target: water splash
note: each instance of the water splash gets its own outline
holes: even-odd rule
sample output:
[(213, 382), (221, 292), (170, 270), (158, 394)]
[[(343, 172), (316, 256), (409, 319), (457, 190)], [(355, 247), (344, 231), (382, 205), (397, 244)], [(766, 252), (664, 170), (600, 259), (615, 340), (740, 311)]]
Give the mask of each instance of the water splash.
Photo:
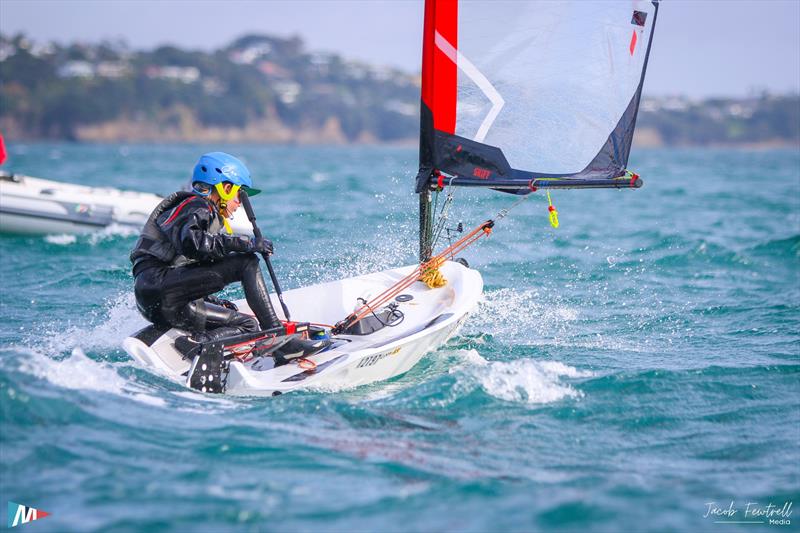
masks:
[(475, 350), (463, 350), (455, 353), (462, 359), (463, 364), (451, 369), (450, 374), (457, 373), (468, 381), (478, 385), (489, 395), (506, 401), (539, 404), (551, 403), (567, 398), (578, 398), (583, 396), (582, 392), (563, 382), (561, 378), (584, 378), (593, 376), (591, 372), (583, 371), (556, 361), (535, 361), (528, 359), (522, 359), (511, 361), (488, 361)]
[(471, 317), (470, 330), (491, 331), (494, 335), (504, 338), (510, 343), (544, 337), (551, 337), (556, 333), (567, 331), (570, 323), (579, 319), (579, 311), (574, 308), (557, 301), (545, 301), (539, 289), (527, 289), (523, 290), (505, 288), (486, 292), (476, 312)]
[(33, 349), (52, 355), (62, 354), (77, 348), (84, 350), (95, 350), (100, 351), (119, 350), (123, 340), (133, 332), (145, 327), (148, 323), (139, 313), (136, 307), (134, 295), (128, 291), (109, 300), (102, 310), (96, 313), (95, 323), (88, 326), (84, 325), (69, 325), (65, 327), (58, 324), (52, 324), (37, 332), (35, 337), (29, 338), (27, 344)]

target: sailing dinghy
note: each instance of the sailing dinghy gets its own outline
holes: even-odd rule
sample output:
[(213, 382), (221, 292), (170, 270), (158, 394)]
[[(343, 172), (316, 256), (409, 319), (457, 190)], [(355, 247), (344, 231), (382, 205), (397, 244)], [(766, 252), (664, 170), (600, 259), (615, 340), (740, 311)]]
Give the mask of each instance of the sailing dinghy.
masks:
[[(356, 386), (400, 375), (455, 334), (481, 298), (483, 283), (480, 274), (455, 257), (487, 234), (509, 211), (539, 189), (596, 188), (639, 188), (643, 182), (627, 165), (658, 8), (657, 1), (550, 2), (426, 0), (424, 20), (419, 169), (415, 185), (420, 207), (420, 263), (387, 271), (281, 292), (268, 258), (264, 258), (277, 293), (272, 298), (286, 320), (281, 328), (233, 337), (198, 347), (187, 355), (174, 348), (176, 339), (188, 333), (180, 330), (159, 331), (153, 325), (124, 340), (124, 348), (136, 361), (200, 391), (248, 395), (275, 395), (298, 389)], [(455, 187), (481, 187), (518, 195), (517, 201), (434, 255), (443, 234)], [(286, 362), (271, 355), (294, 336), (331, 341), (318, 353)], [(254, 214), (245, 193), (243, 203), (258, 237)], [(289, 309), (304, 322), (291, 322)], [(437, 212), (440, 193), (447, 195)], [(557, 224), (551, 206), (551, 223)]]

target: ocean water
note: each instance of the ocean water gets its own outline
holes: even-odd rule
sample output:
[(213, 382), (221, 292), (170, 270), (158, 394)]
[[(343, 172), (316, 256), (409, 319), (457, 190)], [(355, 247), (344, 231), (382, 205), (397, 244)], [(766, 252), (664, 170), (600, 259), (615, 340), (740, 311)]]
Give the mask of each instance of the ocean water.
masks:
[[(137, 236), (114, 230), (87, 236), (0, 237), (0, 464), (0, 498), (46, 510), (51, 516), (23, 527), (31, 531), (660, 531), (799, 530), (800, 502), (800, 151), (634, 150), (630, 166), (642, 175), (646, 187), (636, 191), (573, 191), (553, 193), (562, 227), (549, 227), (546, 200), (538, 193), (514, 209), (493, 234), (463, 255), (485, 277), (485, 297), (460, 334), (400, 378), (364, 387), (327, 393), (307, 392), (266, 399), (205, 396), (137, 367), (120, 348), (123, 338), (146, 324), (134, 308), (128, 253)], [(406, 148), (259, 147), (225, 146), (246, 159), (264, 193), (253, 200), (263, 231), (276, 242), (275, 267), (285, 289), (411, 263), (417, 251), (416, 197), (411, 193), (417, 152)], [(198, 154), (218, 146), (11, 144), (9, 169), (45, 178), (168, 193), (182, 186)], [(515, 201), (511, 196), (486, 191), (458, 190), (451, 220), (472, 227)], [(795, 507), (782, 526), (745, 513), (747, 504), (783, 507), (788, 501)], [(718, 524), (722, 521), (765, 521), (761, 524)], [(735, 514), (712, 514), (711, 509), (737, 510)], [(226, 295), (243, 296), (235, 286)]]

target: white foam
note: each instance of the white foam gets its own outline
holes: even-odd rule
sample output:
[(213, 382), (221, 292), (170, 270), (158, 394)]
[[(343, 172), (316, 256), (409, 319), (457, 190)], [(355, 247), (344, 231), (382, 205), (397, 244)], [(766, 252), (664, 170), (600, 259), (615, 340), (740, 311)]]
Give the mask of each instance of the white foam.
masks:
[[(226, 398), (215, 397), (188, 390), (170, 391), (170, 395), (164, 396), (164, 390), (159, 387), (154, 388), (119, 374), (118, 370), (135, 366), (132, 362), (110, 363), (96, 360), (86, 355), (88, 350), (101, 352), (116, 351), (121, 352), (121, 342), (133, 332), (144, 327), (148, 324), (136, 309), (135, 299), (132, 293), (125, 292), (108, 301), (105, 308), (97, 312), (98, 320), (96, 324), (88, 326), (54, 327), (47, 331), (37, 331), (34, 342), (21, 349), (27, 354), (20, 366), (20, 370), (67, 389), (98, 391), (121, 395), (141, 403), (158, 407), (172, 405), (174, 409), (188, 412), (209, 413), (209, 403), (223, 410), (239, 407), (239, 403)], [(191, 405), (181, 400), (191, 400)], [(202, 406), (198, 407), (196, 402), (202, 402)]]
[[(121, 396), (152, 407), (165, 407), (170, 405), (172, 409), (191, 413), (208, 414), (212, 405), (215, 411), (224, 411), (240, 407), (237, 402), (225, 397), (216, 397), (189, 390), (172, 391), (166, 398), (162, 389), (149, 390), (148, 385), (134, 381), (119, 374), (120, 369), (130, 366), (126, 363), (109, 363), (93, 360), (79, 346), (72, 349), (69, 356), (60, 360), (38, 351), (26, 350), (26, 355), (19, 365), (19, 370), (26, 373), (47, 381), (56, 386), (72, 390), (101, 392)], [(185, 400), (191, 401), (188, 405)]]
[(138, 236), (141, 230), (142, 229), (131, 225), (121, 225), (116, 223), (112, 223), (100, 230), (89, 235), (89, 243), (92, 245), (105, 241), (114, 239), (121, 236), (122, 237)]
[(21, 359), (19, 370), (45, 380), (60, 387), (75, 390), (104, 392), (119, 395), (125, 395), (141, 403), (154, 406), (163, 406), (167, 404), (160, 398), (145, 393), (140, 386), (133, 382), (120, 376), (115, 365), (99, 362), (90, 358), (79, 348), (74, 348), (67, 358), (60, 360), (54, 359), (38, 351), (31, 351), (25, 358)]
[(121, 225), (114, 222), (100, 230), (91, 233), (79, 235), (73, 234), (61, 234), (45, 235), (44, 240), (49, 243), (62, 246), (66, 246), (74, 244), (79, 240), (92, 246), (102, 242), (115, 239), (119, 237), (127, 237), (139, 235), (140, 228), (128, 225)]
[(48, 235), (44, 238), (47, 243), (58, 245), (65, 246), (73, 244), (77, 241), (76, 235), (68, 234), (59, 234), (55, 235)]
[(23, 359), (19, 369), (23, 371), (65, 388), (101, 391), (119, 393), (123, 388), (126, 381), (112, 368), (107, 364), (101, 364), (87, 357), (80, 348), (75, 348), (68, 358), (58, 361), (38, 352), (32, 352), (29, 357)]
[(450, 369), (450, 373), (456, 373), (463, 379), (477, 384), (489, 395), (507, 401), (535, 404), (551, 403), (567, 398), (583, 397), (583, 393), (562, 381), (562, 377), (573, 378), (581, 378), (593, 376), (591, 372), (583, 371), (556, 361), (535, 361), (528, 359), (522, 359), (511, 361), (488, 361), (475, 350), (463, 350), (455, 353), (465, 364)]

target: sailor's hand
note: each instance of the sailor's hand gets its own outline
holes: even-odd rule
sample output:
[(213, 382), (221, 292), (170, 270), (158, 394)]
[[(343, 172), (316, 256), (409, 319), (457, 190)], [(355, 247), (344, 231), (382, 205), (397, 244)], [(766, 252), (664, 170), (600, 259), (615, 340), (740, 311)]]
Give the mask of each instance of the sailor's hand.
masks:
[(231, 301), (226, 299), (218, 298), (218, 302), (215, 302), (219, 305), (226, 308), (234, 311), (238, 311), (238, 307)]
[(270, 255), (273, 253), (274, 249), (273, 243), (269, 240), (264, 238), (254, 238), (252, 242), (252, 251), (259, 253)]
[(225, 253), (235, 252), (239, 252), (239, 253), (252, 251), (252, 242), (250, 238), (246, 236), (240, 236), (238, 235), (230, 236), (222, 235)]

